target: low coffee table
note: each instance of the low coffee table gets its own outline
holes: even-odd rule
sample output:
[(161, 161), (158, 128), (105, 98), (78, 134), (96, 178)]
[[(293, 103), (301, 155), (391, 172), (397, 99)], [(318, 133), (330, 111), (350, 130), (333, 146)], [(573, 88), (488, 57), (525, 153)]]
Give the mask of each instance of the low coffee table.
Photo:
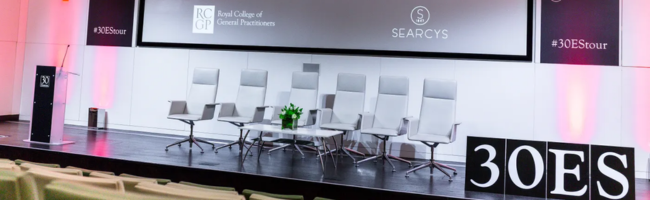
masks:
[[(240, 127), (241, 130), (245, 130), (247, 131), (245, 135), (244, 141), (248, 135), (251, 131), (259, 131), (260, 133), (258, 139), (254, 140), (250, 147), (248, 148), (246, 152), (242, 157), (242, 165), (251, 149), (257, 142), (258, 150), (258, 163), (264, 142), (262, 136), (264, 132), (271, 133), (277, 133), (288, 134), (296, 136), (307, 136), (315, 138), (320, 141), (323, 146), (325, 151), (328, 152), (329, 148), (327, 144), (326, 138), (332, 138), (339, 135), (343, 134), (343, 131), (328, 130), (314, 129), (302, 128), (298, 128), (294, 130), (288, 129), (282, 129), (281, 126), (275, 125), (257, 124), (253, 124)], [(304, 146), (312, 146), (316, 148), (320, 155), (320, 149), (313, 142), (307, 141), (297, 141), (291, 140), (291, 142), (298, 143)], [(323, 160), (323, 156), (319, 156), (323, 172), (325, 171), (325, 166)], [(334, 156), (330, 154), (334, 161), (334, 165), (336, 169), (336, 160), (334, 160)], [(336, 144), (336, 140), (334, 140), (335, 148), (338, 149), (338, 145)]]

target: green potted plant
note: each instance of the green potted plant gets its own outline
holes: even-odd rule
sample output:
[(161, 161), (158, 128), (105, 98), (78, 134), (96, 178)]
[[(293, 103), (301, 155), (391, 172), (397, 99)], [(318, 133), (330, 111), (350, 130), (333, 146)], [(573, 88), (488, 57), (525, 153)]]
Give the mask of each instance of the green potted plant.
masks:
[(299, 121), (303, 109), (294, 105), (294, 104), (290, 103), (289, 107), (285, 106), (282, 110), (281, 108), (281, 114), (280, 112), (279, 117), (282, 121), (281, 128), (284, 129), (290, 129), (295, 130), (297, 127), (298, 119)]

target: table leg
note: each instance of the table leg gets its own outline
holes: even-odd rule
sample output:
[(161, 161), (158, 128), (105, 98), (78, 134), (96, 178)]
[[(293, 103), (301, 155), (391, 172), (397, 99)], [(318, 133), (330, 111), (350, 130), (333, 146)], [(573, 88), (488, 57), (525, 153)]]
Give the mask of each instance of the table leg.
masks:
[[(325, 172), (325, 170), (322, 156), (319, 156), (320, 160), (323, 173)], [(319, 148), (315, 148), (317, 149), (317, 153), (320, 154), (320, 150)], [(322, 143), (323, 138), (319, 138), (321, 139), (321, 145), (324, 145), (323, 141)], [(315, 139), (318, 140), (318, 138)]]
[(262, 135), (263, 135), (261, 131), (258, 139), (259, 142), (258, 143), (259, 147), (258, 152), (258, 157), (257, 159), (259, 164), (260, 155), (261, 156), (264, 144), (264, 141), (262, 139)]
[[(258, 142), (261, 140), (257, 140), (252, 142), (254, 143), (250, 145), (252, 146), (248, 148), (247, 149), (246, 153), (242, 156), (242, 160), (241, 163), (243, 167), (243, 165), (245, 160), (248, 155), (248, 154), (250, 151), (250, 150), (255, 143), (256, 142), (260, 143)], [(249, 130), (246, 135), (248, 135), (248, 132), (250, 132)]]
[(244, 142), (242, 141), (245, 141), (247, 137), (250, 132), (250, 130), (248, 130), (245, 135), (240, 141), (240, 157), (244, 152), (243, 153)]
[[(333, 153), (330, 153), (330, 155), (333, 161), (333, 163), (335, 167), (336, 169), (337, 167), (337, 160), (334, 158)], [(328, 145), (325, 138), (324, 140), (323, 138), (324, 145), (325, 143), (325, 149), (326, 147), (325, 151), (328, 151), (329, 149)], [(338, 144), (337, 146), (336, 141), (334, 137), (332, 137), (333, 140), (335, 145), (335, 149), (338, 148)]]

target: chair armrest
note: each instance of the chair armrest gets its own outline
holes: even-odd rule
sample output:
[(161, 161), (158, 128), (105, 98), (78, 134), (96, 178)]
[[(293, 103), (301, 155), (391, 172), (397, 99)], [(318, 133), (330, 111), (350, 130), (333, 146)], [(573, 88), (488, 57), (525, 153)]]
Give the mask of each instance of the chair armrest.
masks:
[(186, 101), (169, 101), (171, 104), (170, 108), (169, 115), (178, 114), (185, 114), (186, 106)]
[(328, 108), (317, 109), (320, 111), (321, 111), (320, 120), (320, 124), (318, 125), (325, 123), (331, 123), (332, 117), (332, 113), (333, 113), (332, 109)]
[(374, 121), (374, 114), (370, 113), (361, 113), (360, 115), (359, 113), (360, 119), (360, 125), (358, 125), (357, 129), (365, 129), (372, 128)]
[(256, 109), (253, 118), (252, 122), (255, 123), (259, 123), (263, 121), (264, 119), (265, 112), (266, 108), (268, 108), (271, 106), (259, 106), (261, 107), (256, 107)]
[(457, 128), (460, 124), (461, 126), (461, 122), (456, 122), (453, 126), (451, 131), (451, 135), (450, 142), (454, 142), (456, 140), (457, 132)]
[(308, 110), (307, 117), (307, 119), (305, 123), (305, 126), (310, 126), (315, 125), (316, 122), (318, 118), (318, 113), (319, 109), (311, 109), (313, 110)]
[(413, 118), (412, 116), (408, 116), (403, 118), (402, 119), (398, 128), (398, 136), (404, 135), (407, 134), (408, 130), (408, 124), (410, 123), (407, 121)]
[(201, 120), (210, 120), (214, 118), (214, 115), (217, 103), (214, 103), (210, 104), (206, 104), (204, 107)]
[(273, 108), (273, 113), (271, 119), (271, 121), (276, 120), (280, 120), (279, 116), (281, 113), (282, 108), (283, 110), (283, 106), (271, 106), (269, 107)]
[(403, 119), (404, 121), (404, 126), (406, 126), (406, 133), (404, 134), (408, 134), (409, 137), (415, 134), (417, 134), (419, 127), (419, 119), (417, 119), (412, 117), (408, 117)]
[(235, 108), (235, 104), (233, 103), (217, 103), (214, 105), (221, 105), (221, 107), (220, 111), (218, 115), (218, 118), (223, 117), (232, 117), (234, 113)]

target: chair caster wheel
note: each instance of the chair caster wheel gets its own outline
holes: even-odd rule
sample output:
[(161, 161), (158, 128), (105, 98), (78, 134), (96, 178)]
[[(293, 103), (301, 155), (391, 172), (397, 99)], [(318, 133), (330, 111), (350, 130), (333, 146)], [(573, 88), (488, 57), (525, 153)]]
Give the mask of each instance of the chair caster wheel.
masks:
[(181, 144), (178, 144), (179, 147), (181, 147)]
[(218, 153), (218, 151), (214, 151), (214, 153)]
[(203, 151), (199, 152), (202, 154), (205, 152)]
[(392, 172), (396, 172), (395, 168), (394, 170), (393, 168)]
[(214, 151), (215, 147), (215, 146), (213, 146), (212, 148)]
[(453, 174), (455, 175), (459, 174), (458, 173), (454, 171)]
[(453, 182), (452, 178), (451, 180), (450, 178), (449, 182)]
[(168, 149), (165, 149), (165, 151), (168, 151)]
[(410, 176), (408, 175), (404, 176), (408, 178)]
[(229, 146), (229, 149), (232, 149), (232, 146)]

